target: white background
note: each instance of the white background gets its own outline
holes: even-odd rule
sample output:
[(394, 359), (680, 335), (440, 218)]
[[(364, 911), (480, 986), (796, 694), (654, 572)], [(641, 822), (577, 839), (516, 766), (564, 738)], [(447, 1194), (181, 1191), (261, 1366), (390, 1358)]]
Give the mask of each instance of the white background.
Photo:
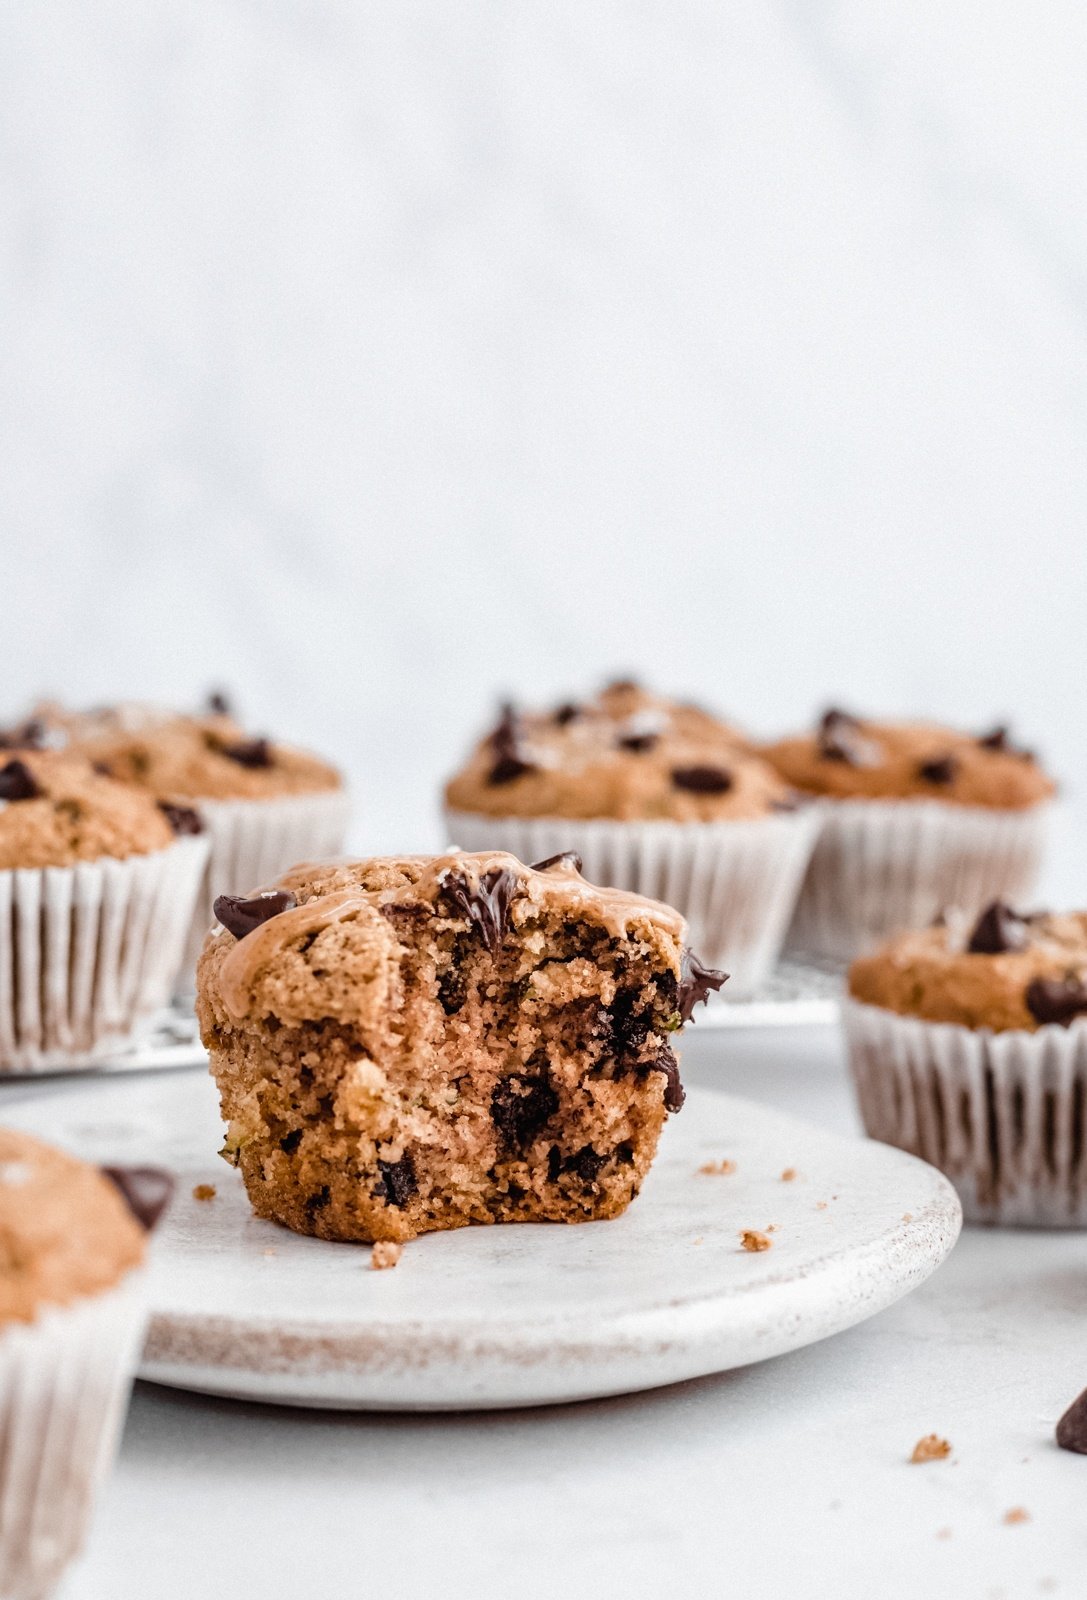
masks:
[(8, 0), (0, 14), (0, 151), (5, 356), (0, 383), (4, 705), (46, 688), (86, 700), (121, 694), (189, 701), (213, 681), (232, 685), (254, 726), (312, 742), (348, 767), (359, 788), (358, 845), (378, 850), (438, 843), (434, 788), (503, 690), (547, 695), (630, 669), (712, 702), (761, 732), (800, 722), (828, 698), (880, 713), (926, 713), (978, 726), (1007, 713), (1060, 771), (1072, 803), (1087, 786), (1082, 672), (1087, 594), (1087, 166), (1087, 11), (1069, 0), (1024, 7), (942, 0), (629, 3), (346, 0)]

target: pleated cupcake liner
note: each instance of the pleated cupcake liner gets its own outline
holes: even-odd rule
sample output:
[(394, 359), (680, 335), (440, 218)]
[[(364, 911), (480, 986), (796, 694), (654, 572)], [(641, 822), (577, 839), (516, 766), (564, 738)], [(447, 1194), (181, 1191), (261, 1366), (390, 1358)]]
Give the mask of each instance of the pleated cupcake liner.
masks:
[(704, 962), (729, 971), (728, 998), (741, 998), (756, 989), (769, 974), (777, 960), (818, 826), (810, 807), (751, 820), (715, 822), (632, 821), (500, 818), (446, 810), (446, 832), (454, 844), (469, 851), (506, 850), (528, 864), (569, 849), (582, 856), (584, 876), (592, 882), (629, 891), (673, 905), (687, 920), (690, 944)]
[(67, 867), (21, 868), (0, 871), (0, 1073), (32, 1073), (57, 1067), (85, 1067), (137, 1041), (157, 1010), (169, 1001), (208, 851), (204, 837), (181, 838), (164, 850), (123, 860), (101, 859)]
[(786, 941), (790, 950), (837, 961), (847, 961), (895, 932), (929, 925), (942, 909), (954, 907), (973, 914), (997, 897), (1022, 904), (1038, 879), (1047, 836), (1048, 806), (1037, 806), (1025, 811), (1000, 811), (927, 800), (819, 801), (814, 802), (820, 826)]
[(44, 1307), (32, 1323), (9, 1323), (0, 1330), (0, 1600), (46, 1600), (84, 1544), (98, 1491), (111, 1467), (143, 1338), (146, 1316), (143, 1271), (129, 1273), (117, 1287), (66, 1307)]
[(245, 894), (268, 884), (288, 869), (304, 861), (324, 859), (342, 852), (350, 815), (350, 798), (345, 789), (262, 800), (195, 801), (210, 845), (207, 864), (178, 969), (177, 986), (180, 993), (191, 995), (195, 986), (195, 963), (214, 918), (213, 901), (220, 894)]
[(1087, 1228), (1087, 1023), (998, 1032), (912, 1018), (847, 998), (842, 1007), (850, 1067), (865, 1128), (869, 1136), (911, 1152), (944, 1172), (958, 1190), (967, 1221), (1056, 1228)]

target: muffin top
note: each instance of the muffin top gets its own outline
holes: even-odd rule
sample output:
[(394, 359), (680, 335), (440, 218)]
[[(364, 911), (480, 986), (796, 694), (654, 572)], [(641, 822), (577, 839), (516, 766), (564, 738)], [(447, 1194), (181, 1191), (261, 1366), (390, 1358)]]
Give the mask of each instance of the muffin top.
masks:
[(44, 707), (41, 714), (50, 730), (59, 729), (72, 747), (117, 778), (166, 799), (193, 800), (267, 799), (338, 789), (342, 781), (338, 771), (312, 754), (263, 738), (249, 736), (228, 712), (214, 712), (199, 716), (181, 716), (138, 705), (123, 705), (89, 713), (68, 713)]
[[(105, 858), (123, 859), (164, 849), (174, 842), (175, 828), (153, 797), (97, 772), (86, 758), (68, 751), (8, 747), (0, 748), (0, 869), (64, 866)], [(179, 821), (176, 831), (187, 831)]]
[(445, 798), (450, 809), (499, 817), (700, 821), (753, 819), (794, 807), (789, 785), (730, 727), (698, 707), (667, 700), (622, 681), (582, 704), (567, 703), (547, 712), (520, 713), (507, 706), (498, 725), (476, 746), (466, 766), (446, 785)]
[(859, 719), (839, 710), (826, 711), (814, 732), (763, 746), (762, 754), (788, 782), (804, 792), (837, 798), (875, 799), (928, 798), (961, 805), (1023, 810), (1044, 801), (1056, 788), (1029, 751), (1016, 748), (1004, 726), (976, 736), (924, 723), (880, 723)]
[(223, 926), (208, 938), (197, 969), (201, 1019), (205, 1027), (251, 1015), (270, 1016), (290, 1025), (329, 1018), (345, 1023), (375, 1023), (396, 1007), (402, 934), (418, 945), (474, 927), (488, 948), (497, 948), (509, 928), (518, 930), (546, 913), (602, 928), (614, 936), (641, 941), (678, 963), (685, 923), (675, 909), (627, 892), (593, 886), (579, 874), (577, 858), (566, 854), (529, 867), (505, 852), (452, 852), (443, 855), (385, 858), (295, 867), (276, 886), (246, 899), (223, 895), (214, 907)]
[(995, 1031), (1034, 1030), (1046, 1024), (1068, 1025), (1087, 1016), (1087, 913), (1036, 913), (1023, 916), (1001, 902), (993, 902), (972, 926), (939, 925), (895, 937), (874, 953), (854, 961), (849, 973), (849, 990), (854, 999), (908, 1016)]
[(27, 1135), (0, 1128), (0, 1324), (32, 1321), (43, 1306), (67, 1304), (110, 1288), (144, 1258), (146, 1234), (113, 1182), (99, 1170)]

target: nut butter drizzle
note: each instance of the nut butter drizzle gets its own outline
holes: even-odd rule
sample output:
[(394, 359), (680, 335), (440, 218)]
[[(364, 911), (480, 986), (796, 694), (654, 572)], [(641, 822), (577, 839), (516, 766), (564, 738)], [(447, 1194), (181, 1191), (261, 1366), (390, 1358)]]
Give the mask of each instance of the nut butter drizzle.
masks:
[(347, 888), (291, 908), (268, 920), (236, 943), (223, 960), (219, 975), (220, 994), (227, 1010), (238, 1019), (245, 1016), (250, 1008), (254, 983), (260, 970), (291, 945), (334, 924), (374, 909), (372, 899), (360, 890)]

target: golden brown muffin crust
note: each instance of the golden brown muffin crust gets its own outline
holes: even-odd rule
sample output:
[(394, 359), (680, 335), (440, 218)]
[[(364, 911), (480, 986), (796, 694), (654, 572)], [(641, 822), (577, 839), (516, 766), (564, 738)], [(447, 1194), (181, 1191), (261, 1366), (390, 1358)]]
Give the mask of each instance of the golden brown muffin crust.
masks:
[(975, 928), (939, 926), (896, 936), (874, 953), (854, 961), (849, 973), (849, 992), (856, 1000), (907, 1016), (999, 1031), (1017, 1029), (1034, 1031), (1045, 1022), (1076, 1020), (1077, 993), (1082, 991), (1083, 1015), (1087, 1014), (1087, 912), (1015, 917), (1023, 947), (982, 953), (968, 949)]
[(1003, 728), (977, 737), (935, 725), (922, 723), (884, 723), (855, 718), (843, 712), (827, 712), (814, 732), (763, 746), (761, 753), (793, 787), (806, 792), (834, 798), (867, 799), (929, 798), (959, 805), (1021, 810), (1043, 802), (1055, 792), (1055, 785), (1028, 752), (1016, 749)]
[(146, 1235), (111, 1182), (96, 1168), (21, 1133), (0, 1128), (0, 1323), (32, 1321), (44, 1306), (62, 1305), (112, 1288), (126, 1272), (143, 1262)]
[(625, 683), (612, 686), (587, 702), (560, 706), (549, 712), (506, 713), (496, 729), (479, 742), (466, 765), (446, 786), (445, 801), (452, 810), (499, 817), (557, 817), (579, 819), (706, 821), (754, 819), (790, 805), (790, 788), (764, 760), (752, 753), (741, 734), (699, 707), (671, 701)]
[(85, 758), (67, 751), (24, 749), (0, 751), (0, 807), (0, 870), (62, 866), (105, 858), (123, 859), (164, 849), (174, 843), (174, 831), (152, 797), (96, 772)]

